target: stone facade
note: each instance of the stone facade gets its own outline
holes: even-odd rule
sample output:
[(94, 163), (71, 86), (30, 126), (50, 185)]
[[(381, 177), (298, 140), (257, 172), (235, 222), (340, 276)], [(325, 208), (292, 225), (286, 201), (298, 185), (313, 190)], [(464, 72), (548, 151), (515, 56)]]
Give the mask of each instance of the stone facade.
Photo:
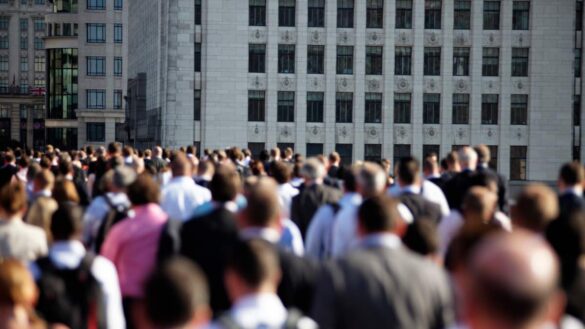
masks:
[[(425, 150), (438, 150), (442, 157), (455, 146), (484, 143), (493, 146), (495, 162), (499, 171), (516, 180), (554, 180), (560, 164), (585, 155), (581, 122), (573, 123), (573, 100), (585, 87), (574, 76), (575, 48), (581, 52), (582, 32), (575, 32), (576, 0), (500, 1), (500, 29), (484, 30), (484, 0), (471, 0), (470, 29), (454, 29), (455, 0), (442, 0), (441, 5), (441, 29), (425, 29), (425, 0), (412, 0), (412, 28), (396, 29), (397, 0), (383, 0), (383, 28), (367, 28), (367, 1), (354, 1), (353, 28), (337, 28), (337, 0), (325, 0), (325, 27), (308, 28), (308, 0), (295, 0), (295, 27), (279, 27), (279, 0), (266, 0), (266, 26), (249, 26), (249, 1), (201, 0), (201, 25), (195, 25), (194, 1), (130, 0), (130, 80), (140, 73), (147, 73), (145, 115), (137, 114), (138, 120), (155, 112), (161, 125), (137, 126), (145, 130), (141, 144), (139, 133), (134, 137), (137, 146), (161, 145), (176, 147), (196, 142), (203, 148), (221, 148), (232, 145), (255, 148), (293, 145), (296, 152), (304, 154), (311, 148), (321, 149), (326, 153), (343, 149), (347, 160), (386, 158), (396, 159), (405, 146), (414, 155), (420, 158)], [(265, 114), (263, 122), (248, 122), (248, 94), (251, 89), (265, 91)], [(365, 123), (365, 93), (382, 93), (382, 123)], [(307, 50), (309, 45), (325, 45), (324, 74), (307, 74)], [(336, 95), (340, 92), (353, 93), (353, 114), (350, 123), (336, 123)], [(278, 91), (294, 91), (294, 122), (278, 122)], [(353, 45), (353, 75), (336, 75), (337, 45)], [(278, 46), (284, 44), (295, 45), (295, 74), (278, 73)], [(307, 122), (307, 92), (323, 92), (324, 110), (322, 122)], [(265, 73), (249, 73), (249, 44), (266, 44)], [(368, 46), (383, 46), (382, 75), (366, 75), (366, 50)], [(467, 124), (453, 124), (453, 94), (469, 94), (469, 118)], [(396, 47), (412, 47), (412, 71), (410, 75), (395, 75)], [(437, 123), (424, 123), (424, 94), (440, 94), (440, 117)], [(528, 48), (528, 76), (512, 77), (513, 48)], [(493, 77), (482, 74), (484, 48), (498, 48), (499, 75)], [(512, 123), (512, 95), (527, 95), (527, 124)], [(395, 123), (395, 97), (397, 93), (410, 95), (410, 120), (406, 123)], [(468, 76), (454, 76), (454, 48), (468, 48), (470, 63)], [(425, 47), (441, 49), (439, 75), (425, 75)], [(496, 123), (488, 123), (482, 116), (482, 95), (498, 95)], [(521, 30), (513, 27), (515, 3), (529, 3), (529, 28)], [(201, 90), (201, 119), (193, 121), (193, 90)], [(201, 43), (201, 72), (193, 72), (194, 43)]]

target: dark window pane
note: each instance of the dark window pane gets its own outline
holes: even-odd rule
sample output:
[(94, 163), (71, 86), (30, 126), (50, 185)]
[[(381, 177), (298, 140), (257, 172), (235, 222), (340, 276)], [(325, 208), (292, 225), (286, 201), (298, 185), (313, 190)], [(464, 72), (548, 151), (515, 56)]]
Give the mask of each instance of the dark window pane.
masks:
[(469, 76), (470, 56), (470, 48), (454, 48), (453, 63), (453, 76)]
[(498, 125), (499, 103), (499, 95), (495, 94), (483, 94), (482, 97), (482, 118), (481, 123), (487, 125)]
[(337, 74), (342, 74), (349, 75), (353, 74), (353, 46), (337, 46)]
[(265, 71), (266, 44), (249, 44), (249, 73), (264, 73)]
[(324, 98), (324, 93), (320, 92), (307, 92), (307, 122), (323, 122)]
[(307, 66), (307, 74), (324, 74), (324, 53), (325, 49), (324, 46), (316, 45), (308, 45)]
[(399, 124), (407, 124), (411, 123), (411, 94), (401, 93), (396, 93), (394, 97), (394, 123)]
[(471, 0), (456, 0), (454, 4), (454, 30), (469, 30), (471, 25)]
[(194, 93), (194, 121), (200, 121), (201, 119), (201, 90), (195, 90)]
[(483, 26), (484, 30), (499, 30), (500, 26), (500, 1), (485, 1), (484, 4), (483, 22)]
[(323, 155), (324, 151), (323, 144), (319, 143), (307, 143), (306, 146), (306, 157), (308, 158), (320, 155)]
[(341, 159), (341, 163), (345, 165), (351, 165), (353, 160), (353, 145), (351, 144), (336, 144), (335, 149), (336, 152), (340, 155)]
[(426, 47), (424, 50), (424, 74), (430, 76), (436, 76), (440, 75), (441, 65), (441, 48), (435, 47)]
[(354, 0), (337, 0), (337, 28), (353, 28), (354, 12)]
[(393, 165), (395, 165), (399, 163), (401, 159), (412, 156), (411, 155), (411, 145), (409, 144), (395, 144), (393, 148)]
[(395, 60), (395, 75), (411, 75), (412, 55), (412, 47), (396, 47)]
[(529, 54), (529, 48), (512, 48), (512, 76), (519, 77), (524, 77), (528, 76)]
[(295, 110), (294, 101), (295, 96), (294, 92), (278, 91), (278, 105), (277, 118), (278, 122), (294, 122), (294, 114)]
[(351, 123), (353, 120), (353, 93), (345, 93), (341, 92), (336, 94), (336, 123)]
[(527, 180), (527, 146), (510, 146), (510, 180)]
[(469, 124), (469, 94), (453, 94), (453, 103), (452, 124)]
[(499, 48), (483, 48), (483, 55), (482, 76), (499, 76)]
[(279, 0), (279, 26), (288, 27), (295, 27), (295, 0)]
[(441, 29), (442, 0), (425, 0), (425, 29)]
[(365, 144), (364, 151), (364, 161), (368, 161), (371, 162), (380, 163), (382, 159), (382, 145), (380, 144)]
[(383, 47), (373, 46), (367, 46), (366, 49), (366, 75), (382, 75), (383, 67)]
[(253, 122), (261, 122), (265, 120), (265, 91), (260, 91), (250, 90), (248, 98), (248, 121)]
[(366, 20), (367, 28), (383, 28), (383, 8), (384, 0), (367, 0), (367, 14)]
[(440, 106), (440, 94), (423, 94), (423, 124), (440, 124), (440, 113), (441, 115)]
[(308, 5), (308, 27), (325, 27), (325, 0), (309, 0)]
[(250, 0), (249, 17), (249, 26), (266, 26), (266, 0)]
[(412, 29), (412, 9), (413, 7), (412, 0), (396, 0), (396, 29)]
[(382, 93), (366, 93), (365, 98), (365, 123), (382, 123)]
[(527, 125), (528, 107), (528, 95), (511, 95), (511, 125)]
[(528, 30), (529, 28), (530, 5), (530, 1), (514, 1), (513, 6), (513, 30)]
[(295, 73), (295, 45), (278, 45), (278, 73)]

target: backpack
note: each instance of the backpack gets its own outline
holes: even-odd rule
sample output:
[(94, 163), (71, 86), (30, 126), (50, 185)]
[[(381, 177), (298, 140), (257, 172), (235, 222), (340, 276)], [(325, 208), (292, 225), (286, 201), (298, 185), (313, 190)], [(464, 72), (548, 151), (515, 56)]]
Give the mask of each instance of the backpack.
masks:
[(127, 218), (129, 209), (123, 205), (114, 205), (105, 193), (102, 197), (103, 197), (107, 204), (109, 209), (101, 223), (95, 240), (95, 252), (99, 253), (104, 242), (111, 228), (116, 224)]
[(95, 258), (94, 254), (88, 252), (76, 269), (58, 269), (48, 257), (40, 259), (36, 262), (41, 271), (41, 276), (37, 283), (40, 293), (39, 299), (36, 308), (44, 320), (51, 324), (63, 324), (72, 329), (107, 329), (105, 310), (102, 306), (104, 298), (99, 283), (91, 273), (91, 267)]
[[(303, 318), (303, 314), (299, 311), (295, 309), (288, 309), (287, 312), (287, 316), (284, 324), (280, 329), (300, 329), (299, 324)], [(245, 329), (233, 320), (229, 313), (226, 314), (221, 316), (217, 321), (221, 328), (226, 329)]]

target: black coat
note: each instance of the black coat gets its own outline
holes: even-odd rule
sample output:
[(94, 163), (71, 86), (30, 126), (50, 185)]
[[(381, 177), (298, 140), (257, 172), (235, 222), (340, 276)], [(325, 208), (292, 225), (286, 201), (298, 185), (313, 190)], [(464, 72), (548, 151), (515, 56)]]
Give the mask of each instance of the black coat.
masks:
[(335, 203), (341, 198), (341, 191), (323, 184), (314, 184), (307, 187), (301, 188), (300, 193), (292, 199), (291, 208), (291, 219), (299, 228), (304, 239), (308, 228), (314, 214), (321, 206), (327, 203)]

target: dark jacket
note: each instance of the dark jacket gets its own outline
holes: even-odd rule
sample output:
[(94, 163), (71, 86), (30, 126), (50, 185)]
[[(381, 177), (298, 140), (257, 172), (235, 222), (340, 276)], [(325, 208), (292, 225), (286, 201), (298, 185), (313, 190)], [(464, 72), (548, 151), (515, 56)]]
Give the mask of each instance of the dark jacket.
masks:
[(323, 184), (314, 184), (307, 187), (302, 187), (299, 194), (292, 199), (291, 208), (291, 220), (296, 223), (300, 230), (303, 237), (304, 238), (313, 216), (318, 209), (318, 208), (327, 203), (335, 203), (341, 198), (341, 191), (325, 185)]

